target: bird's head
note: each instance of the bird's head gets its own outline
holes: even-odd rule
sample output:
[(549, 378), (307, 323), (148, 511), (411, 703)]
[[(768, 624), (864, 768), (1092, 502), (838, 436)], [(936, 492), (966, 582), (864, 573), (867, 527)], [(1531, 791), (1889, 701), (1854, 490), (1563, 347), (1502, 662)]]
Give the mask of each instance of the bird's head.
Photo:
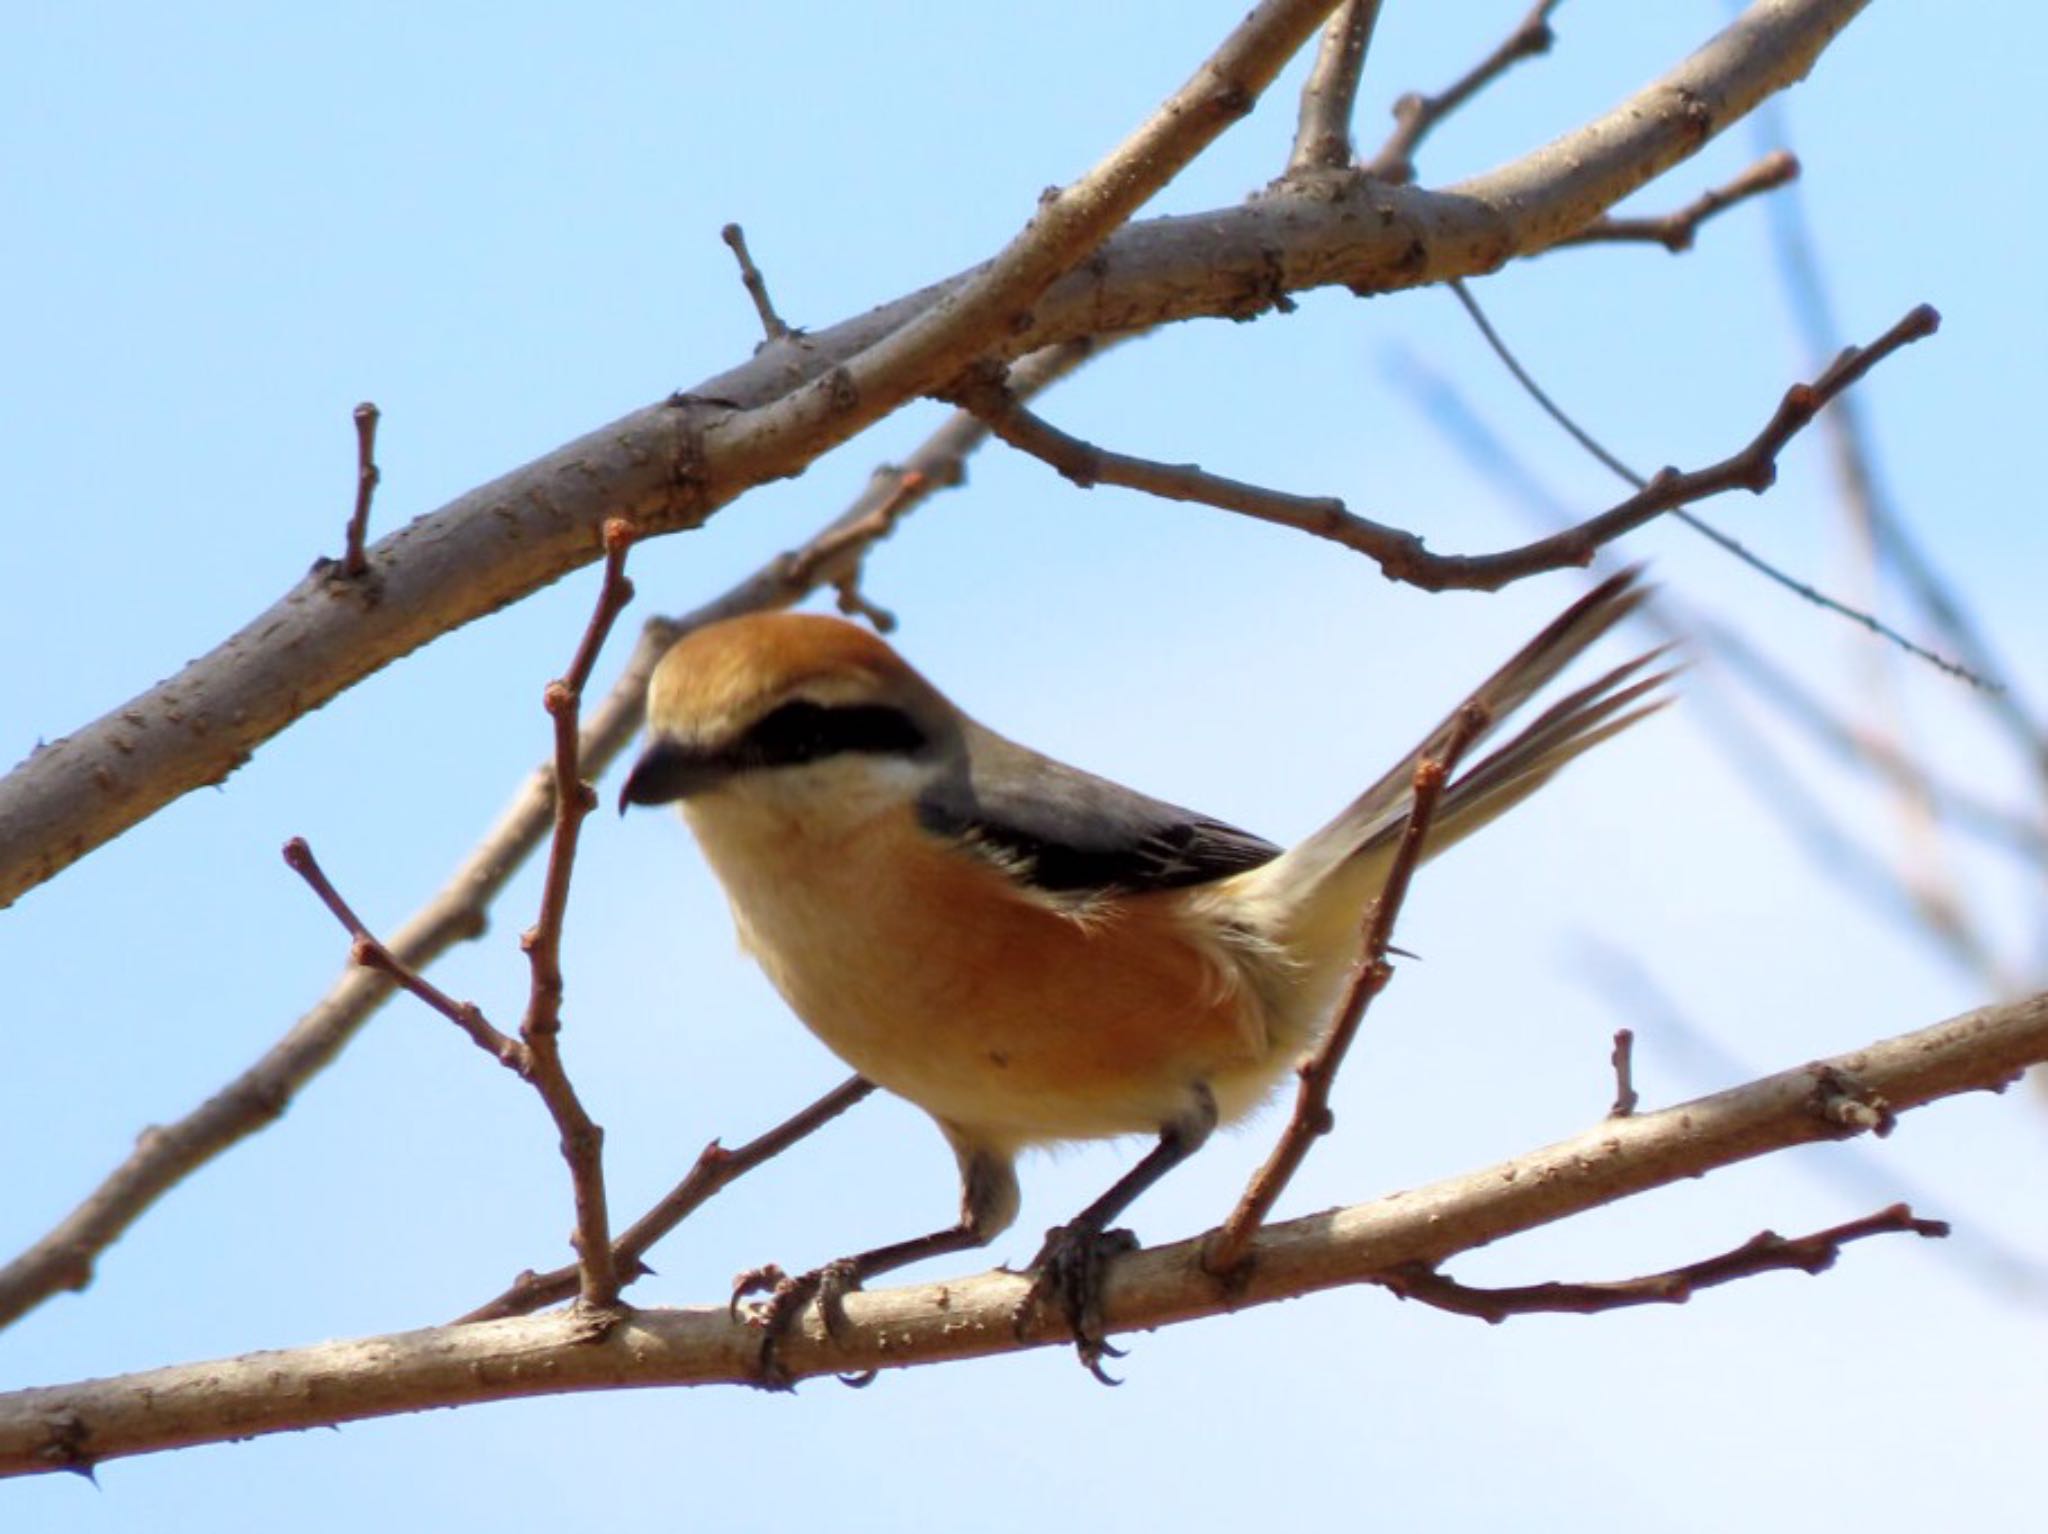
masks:
[(948, 702), (881, 639), (852, 623), (817, 615), (770, 612), (709, 624), (674, 644), (650, 678), (647, 717), (649, 742), (621, 791), (620, 806), (683, 801), (694, 810), (719, 804), (813, 813), (825, 807), (852, 816), (911, 798), (941, 770), (959, 736), (960, 717)]

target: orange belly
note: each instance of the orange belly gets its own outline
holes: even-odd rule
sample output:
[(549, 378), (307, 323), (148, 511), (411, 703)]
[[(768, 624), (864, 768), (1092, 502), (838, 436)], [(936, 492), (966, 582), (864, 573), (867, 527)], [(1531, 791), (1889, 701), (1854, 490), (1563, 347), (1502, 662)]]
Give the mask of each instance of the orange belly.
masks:
[(723, 843), (717, 826), (697, 830), (731, 897), (743, 940), (800, 1018), (836, 1053), (862, 1074), (951, 1124), (1015, 1143), (1148, 1132), (1184, 1113), (1192, 1084), (1256, 1076), (1256, 1096), (1287, 1061), (1272, 1062), (1264, 1011), (1230, 947), (1169, 893), (1106, 900), (1076, 914), (1022, 895), (1009, 875), (924, 833), (906, 809), (877, 817), (828, 847), (778, 834), (774, 862)]

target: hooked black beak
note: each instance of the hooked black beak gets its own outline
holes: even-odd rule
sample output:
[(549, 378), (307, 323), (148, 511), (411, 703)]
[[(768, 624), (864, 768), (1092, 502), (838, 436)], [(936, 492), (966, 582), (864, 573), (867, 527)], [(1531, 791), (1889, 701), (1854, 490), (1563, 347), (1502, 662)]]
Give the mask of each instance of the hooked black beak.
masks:
[(670, 740), (657, 738), (644, 750), (619, 792), (618, 808), (621, 815), (629, 805), (658, 805), (677, 801), (703, 789), (727, 776), (729, 768), (719, 759)]

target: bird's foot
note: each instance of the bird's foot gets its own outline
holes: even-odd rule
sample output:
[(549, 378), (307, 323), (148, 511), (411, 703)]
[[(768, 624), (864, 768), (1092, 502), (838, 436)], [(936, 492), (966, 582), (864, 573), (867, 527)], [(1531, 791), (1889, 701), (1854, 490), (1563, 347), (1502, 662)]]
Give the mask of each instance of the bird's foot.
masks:
[(1045, 1242), (1029, 1268), (1033, 1284), (1014, 1312), (1014, 1322), (1020, 1333), (1042, 1304), (1056, 1303), (1069, 1326), (1080, 1362), (1102, 1384), (1113, 1386), (1122, 1383), (1103, 1369), (1103, 1358), (1122, 1358), (1125, 1353), (1109, 1343), (1103, 1334), (1102, 1291), (1110, 1264), (1117, 1258), (1140, 1248), (1136, 1236), (1126, 1228), (1105, 1232), (1079, 1221), (1050, 1229)]
[[(844, 1325), (843, 1297), (861, 1286), (853, 1261), (842, 1259), (793, 1277), (773, 1263), (742, 1272), (735, 1278), (729, 1303), (729, 1314), (761, 1329), (762, 1337), (757, 1361), (758, 1383), (768, 1390), (793, 1390), (795, 1383), (779, 1359), (780, 1343), (803, 1312), (814, 1301), (827, 1336), (838, 1340)], [(767, 1300), (742, 1312), (741, 1300), (756, 1294), (766, 1294)], [(865, 1384), (869, 1380), (857, 1376), (848, 1383)]]

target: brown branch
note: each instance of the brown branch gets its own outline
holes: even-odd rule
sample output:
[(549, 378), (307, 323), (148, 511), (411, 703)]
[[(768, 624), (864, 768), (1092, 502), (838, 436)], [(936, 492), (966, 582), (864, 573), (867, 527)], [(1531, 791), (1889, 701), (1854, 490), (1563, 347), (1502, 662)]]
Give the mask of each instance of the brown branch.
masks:
[[(274, 1122), (303, 1087), (341, 1052), (398, 985), (395, 972), (351, 964), (319, 1002), (253, 1064), (197, 1108), (139, 1138), (129, 1156), (46, 1234), (0, 1269), (0, 1328), (56, 1294), (88, 1287), (98, 1257), (174, 1185), (229, 1148)], [(865, 553), (928, 495), (963, 482), (962, 463), (986, 439), (986, 427), (964, 411), (944, 422), (899, 469), (879, 470), (850, 508), (803, 547), (781, 555), (719, 597), (680, 619), (651, 619), (610, 694), (587, 718), (579, 753), (594, 775), (622, 751), (640, 725), (647, 676), (673, 639), (707, 623), (749, 611), (792, 605), (818, 589), (857, 574)], [(482, 935), (489, 906), (552, 825), (552, 761), (529, 773), (496, 823), (437, 893), (389, 938), (388, 950), (406, 971), (421, 971), (455, 943)], [(1016, 368), (1015, 384), (1034, 393), (1066, 375), (1099, 348), (1074, 341), (1028, 358)]]
[(1470, 745), (1490, 723), (1484, 709), (1469, 703), (1460, 713), (1436, 754), (1423, 757), (1415, 766), (1409, 815), (1383, 888), (1371, 906), (1364, 932), (1361, 959), (1330, 1032), (1298, 1069), (1297, 1099), (1293, 1112), (1273, 1150), (1248, 1183), (1237, 1204), (1204, 1249), (1203, 1265), (1216, 1276), (1236, 1279), (1246, 1265), (1250, 1243), (1316, 1141), (1335, 1127), (1328, 1101), (1335, 1078), (1371, 1004), (1393, 978), (1388, 956), (1396, 921), (1421, 858), (1432, 821), (1448, 780)]
[[(1587, 566), (1600, 548), (1670, 511), (1741, 488), (1760, 494), (1775, 482), (1777, 457), (1821, 409), (1892, 353), (1935, 332), (1940, 317), (1922, 304), (1865, 349), (1849, 348), (1812, 384), (1796, 384), (1786, 392), (1772, 418), (1744, 448), (1717, 463), (1686, 473), (1667, 468), (1649, 480), (1639, 493), (1576, 526), (1517, 548), (1484, 555), (1439, 555), (1426, 551), (1418, 535), (1355, 515), (1338, 498), (1297, 496), (1210, 474), (1192, 465), (1170, 465), (1112, 452), (1058, 430), (1019, 404), (996, 378), (975, 377), (949, 395), (982, 417), (1004, 442), (1045, 462), (1077, 485), (1113, 484), (1166, 498), (1205, 504), (1321, 537), (1373, 559), (1386, 577), (1430, 590), (1463, 589), (1494, 590), (1538, 573)], [(1868, 626), (1876, 621), (1814, 593), (1813, 598)], [(1948, 670), (1953, 664), (1928, 657)]]
[(1515, 28), (1489, 55), (1439, 95), (1405, 94), (1393, 106), (1396, 128), (1373, 159), (1363, 167), (1364, 174), (1374, 179), (1399, 184), (1415, 179), (1414, 153), (1428, 133), (1471, 98), (1522, 60), (1546, 54), (1555, 38), (1548, 21), (1560, 0), (1538, 0)]
[(1708, 191), (1678, 210), (1654, 217), (1604, 215), (1551, 248), (1598, 243), (1658, 243), (1673, 254), (1691, 250), (1700, 225), (1731, 206), (1789, 184), (1801, 173), (1798, 160), (1787, 151), (1777, 150), (1767, 154), (1730, 182)]
[[(612, 1248), (614, 1265), (624, 1284), (653, 1271), (643, 1261), (649, 1250), (699, 1207), (741, 1176), (779, 1155), (871, 1094), (875, 1086), (856, 1075), (779, 1125), (732, 1151), (712, 1140), (683, 1179), (619, 1237)], [(580, 1268), (571, 1264), (543, 1274), (528, 1270), (520, 1274), (503, 1293), (457, 1319), (463, 1324), (527, 1314), (575, 1295), (579, 1290)]]
[(289, 868), (298, 873), (351, 936), (350, 963), (383, 974), (432, 1009), (456, 1024), (477, 1046), (506, 1067), (524, 1076), (529, 1069), (528, 1053), (523, 1043), (493, 1026), (474, 1002), (458, 1001), (408, 965), (370, 931), (325, 874), (304, 837), (293, 837), (283, 846), (282, 855)]
[[(2048, 1056), (2048, 994), (1998, 1006), (1664, 1110), (1601, 1123), (1583, 1134), (1473, 1173), (1263, 1229), (1241, 1289), (1224, 1285), (1201, 1268), (1201, 1238), (1132, 1253), (1115, 1264), (1104, 1284), (1104, 1319), (1114, 1332), (1153, 1328), (1346, 1285), (1373, 1283), (1406, 1264), (1440, 1265), (1457, 1253), (1783, 1148), (1845, 1137), (1824, 1107), (1853, 1081), (1901, 1112), (1956, 1093), (1999, 1088)], [(83, 1469), (109, 1458), (435, 1407), (602, 1388), (757, 1382), (759, 1333), (720, 1302), (698, 1309), (636, 1311), (601, 1329), (569, 1311), (286, 1350), (0, 1394), (0, 1475)], [(778, 1357), (793, 1379), (913, 1366), (1069, 1343), (1060, 1315), (1016, 1316), (1030, 1279), (1001, 1270), (942, 1282), (848, 1294), (832, 1331), (808, 1314), (781, 1339)]]
[(754, 305), (768, 342), (788, 339), (793, 331), (780, 317), (773, 305), (764, 278), (752, 259), (742, 227), (737, 222), (724, 225), (720, 236), (732, 250), (738, 263), (745, 288)]
[(559, 1040), (564, 983), (559, 951), (582, 824), (596, 805), (596, 793), (583, 776), (580, 755), (580, 701), (606, 637), (634, 593), (623, 566), (635, 535), (630, 522), (615, 518), (603, 525), (605, 568), (597, 602), (565, 676), (547, 686), (543, 698), (554, 732), (553, 828), (538, 920), (521, 938), (531, 971), (529, 1000), (519, 1033), (529, 1055), (529, 1076), (560, 1132), (562, 1151), (571, 1175), (576, 1221), (574, 1240), (580, 1274), (580, 1298), (589, 1308), (604, 1309), (616, 1304), (619, 1282), (612, 1259), (607, 1197), (602, 1164), (603, 1131), (589, 1116), (562, 1063)]
[(1587, 1283), (1548, 1282), (1530, 1285), (1493, 1288), (1470, 1287), (1445, 1276), (1426, 1264), (1412, 1263), (1382, 1275), (1378, 1282), (1402, 1299), (1412, 1299), (1438, 1309), (1498, 1324), (1512, 1316), (1539, 1313), (1596, 1314), (1648, 1304), (1684, 1304), (1698, 1291), (1770, 1272), (1796, 1270), (1815, 1275), (1831, 1269), (1845, 1245), (1878, 1235), (1904, 1233), (1936, 1239), (1950, 1235), (1947, 1222), (1916, 1218), (1907, 1204), (1899, 1203), (1865, 1217), (1797, 1238), (1784, 1238), (1767, 1229), (1731, 1251), (1662, 1272), (1619, 1281)]
[(1325, 25), (1317, 55), (1303, 88), (1298, 111), (1297, 129), (1288, 164), (1288, 175), (1349, 168), (1352, 160), (1351, 125), (1363, 66), (1379, 16), (1382, 0), (1344, 0)]
[(1613, 1118), (1631, 1117), (1635, 1112), (1640, 1100), (1633, 1084), (1633, 1051), (1635, 1036), (1632, 1029), (1620, 1028), (1613, 1035), (1613, 1047), (1610, 1057), (1615, 1079), (1615, 1098), (1608, 1115)]
[[(1930, 929), (1912, 910), (1911, 897), (1888, 866), (1848, 832), (1832, 804), (1810, 791), (1775, 748), (1725, 696), (1731, 679), (1749, 684), (1768, 702), (1784, 706), (1770, 691), (1768, 673), (1746, 676), (1735, 649), (1721, 646), (1724, 630), (1681, 608), (1666, 588), (1640, 611), (1671, 640), (1702, 648), (1729, 667), (1699, 666), (1689, 705), (1712, 741), (1758, 799), (1800, 843), (1807, 856), (1852, 897), (1873, 907), (1916, 939), (1930, 938), (1977, 985), (1996, 995), (2013, 993), (1994, 960), (1947, 930)], [(1444, 377), (1413, 357), (1401, 354), (1398, 366), (1428, 419), (1507, 495), (1538, 521), (1555, 527), (1569, 520), (1559, 502), (1542, 487)], [(2028, 834), (1979, 801), (1966, 801), (1951, 786), (1940, 785), (1959, 818), (1987, 837), (2007, 836), (2024, 856)]]
[(350, 579), (360, 578), (368, 568), (364, 546), (372, 499), (382, 476), (374, 460), (375, 436), (381, 413), (373, 402), (366, 401), (357, 405), (353, 412), (358, 451), (356, 496), (351, 516), (347, 524), (341, 572)]
[[(1700, 147), (1771, 94), (1799, 80), (1868, 0), (1757, 0), (1743, 16), (1659, 80), (1549, 145), (1436, 193), (1357, 180), (1307, 196), (1267, 195), (1235, 207), (1138, 223), (1091, 247), (1110, 218), (1128, 212), (1192, 145), (1181, 143), (1086, 218), (1063, 196), (1046, 245), (941, 282), (704, 381), (692, 391), (638, 411), (470, 492), (378, 543), (380, 602), (338, 601), (326, 582), (308, 581), (174, 677), (37, 752), (0, 783), (0, 903), (5, 904), (189, 790), (221, 781), (278, 731), (414, 648), (548, 585), (594, 558), (594, 534), (607, 516), (626, 515), (647, 535), (693, 527), (754, 486), (792, 474), (910, 400), (946, 386), (972, 356), (1014, 357), (1084, 335), (1118, 334), (1202, 315), (1248, 317), (1293, 292), (1335, 284), (1378, 293), (1489, 271), (1566, 236)], [(1110, 157), (1091, 186), (1109, 181), (1158, 142), (1152, 134)], [(1244, 88), (1224, 85), (1200, 118), (1207, 132), (1220, 108), (1244, 105)], [(1286, 13), (1305, 37), (1313, 6)], [(1032, 285), (1063, 262), (1072, 269), (1043, 289)]]

